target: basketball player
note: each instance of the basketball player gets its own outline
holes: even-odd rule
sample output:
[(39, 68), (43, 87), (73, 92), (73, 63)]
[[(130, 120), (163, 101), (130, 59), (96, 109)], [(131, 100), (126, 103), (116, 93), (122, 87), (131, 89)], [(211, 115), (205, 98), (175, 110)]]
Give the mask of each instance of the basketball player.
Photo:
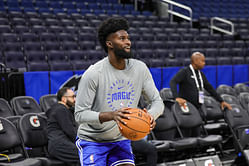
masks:
[(129, 108), (137, 108), (140, 97), (142, 94), (147, 97), (151, 103), (151, 108), (147, 111), (151, 116), (151, 130), (154, 128), (156, 119), (161, 115), (164, 109), (164, 105), (160, 97), (149, 70), (144, 63), (138, 60), (132, 59), (131, 48), (131, 42), (127, 31), (129, 27), (128, 22), (123, 18), (118, 17), (105, 20), (100, 26), (98, 32), (99, 41), (108, 56), (88, 68), (83, 75), (79, 83), (76, 100), (75, 118), (78, 124), (80, 125), (77, 133), (78, 139), (76, 143), (79, 150), (79, 154), (81, 162), (81, 166), (85, 165), (104, 166), (130, 166), (134, 165), (134, 159), (131, 147), (131, 142), (121, 135), (118, 127), (117, 122), (123, 123), (122, 118), (128, 119), (129, 113)]

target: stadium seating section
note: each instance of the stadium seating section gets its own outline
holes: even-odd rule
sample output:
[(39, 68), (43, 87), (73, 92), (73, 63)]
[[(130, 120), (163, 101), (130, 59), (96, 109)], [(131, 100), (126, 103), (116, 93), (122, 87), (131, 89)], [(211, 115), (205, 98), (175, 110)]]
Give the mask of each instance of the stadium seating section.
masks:
[[(191, 27), (188, 22), (170, 22), (169, 18), (156, 16), (148, 11), (134, 11), (134, 5), (129, 3), (121, 4), (114, 0), (109, 0), (83, 1), (79, 0), (73, 1), (66, 0), (62, 1), (26, 0), (0, 0), (0, 25), (1, 47), (0, 62), (3, 62), (10, 69), (22, 71), (76, 70), (85, 69), (91, 64), (102, 58), (106, 55), (98, 43), (96, 32), (99, 25), (102, 20), (110, 16), (123, 16), (128, 19), (131, 27), (129, 31), (132, 41), (133, 47), (133, 51), (137, 58), (141, 59), (150, 67), (183, 66), (189, 64), (189, 57), (192, 51), (201, 51), (207, 56), (206, 65), (245, 64), (249, 60), (246, 56), (248, 48), (248, 32), (247, 28), (248, 24), (247, 18), (242, 18), (232, 17), (232, 21), (236, 24), (235, 29), (239, 36), (223, 35), (219, 33), (211, 35), (206, 23), (212, 15), (201, 15), (197, 17), (197, 22), (205, 26)], [(214, 12), (199, 12), (194, 10), (202, 10), (206, 7), (202, 3), (188, 0), (183, 3), (193, 7), (194, 13), (200, 13), (205, 14)], [(230, 10), (226, 10), (231, 14)], [(212, 1), (211, 4), (216, 3)]]

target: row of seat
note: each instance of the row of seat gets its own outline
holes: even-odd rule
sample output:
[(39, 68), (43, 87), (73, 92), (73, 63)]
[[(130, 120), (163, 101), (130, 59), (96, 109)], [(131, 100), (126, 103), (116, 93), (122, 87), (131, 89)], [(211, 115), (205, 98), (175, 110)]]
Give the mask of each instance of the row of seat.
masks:
[(0, 134), (0, 138), (1, 142), (0, 149), (1, 156), (0, 157), (0, 165), (7, 166), (21, 165), (24, 166), (67, 166), (67, 164), (59, 160), (49, 157), (47, 150), (47, 145), (48, 141), (46, 128), (47, 124), (46, 117), (35, 113), (29, 113), (19, 117), (18, 121), (12, 122), (4, 117), (0, 117), (1, 130)]
[[(193, 10), (193, 16), (194, 18), (198, 18), (203, 16), (208, 17), (217, 17), (217, 16), (225, 18), (245, 18), (249, 15), (248, 10), (249, 7), (246, 1), (241, 0), (239, 1), (228, 1), (224, 3), (223, 1), (190, 1), (192, 0), (183, 1), (177, 0), (177, 2), (182, 3), (186, 5), (191, 7)], [(183, 12), (185, 12), (180, 9), (177, 9), (178, 11)]]
[[(23, 115), (27, 113), (40, 113), (45, 112), (49, 109), (52, 104), (57, 102), (57, 99), (55, 95), (51, 94), (47, 95), (41, 96), (39, 100), (40, 104), (38, 104), (36, 100), (30, 96), (18, 96), (13, 98), (10, 102), (10, 105), (5, 99), (1, 98), (0, 103), (0, 108), (1, 112), (0, 113), (0, 117), (6, 117), (16, 115)], [(233, 88), (231, 86), (227, 85), (219, 85), (216, 90), (218, 94), (223, 95), (223, 94), (227, 94), (231, 96), (233, 96), (237, 99), (237, 95), (245, 94), (249, 94), (249, 86), (243, 83), (236, 83)], [(160, 94), (163, 99), (172, 99), (172, 93), (169, 88), (165, 88), (165, 89), (160, 90)], [(242, 100), (233, 104), (241, 104), (244, 109), (248, 109), (249, 97), (248, 95), (243, 99), (242, 95), (241, 97), (238, 98)], [(208, 97), (209, 94), (205, 92), (205, 93)], [(232, 103), (228, 101), (228, 103)]]
[[(164, 101), (165, 107), (164, 114), (162, 115), (156, 120), (157, 124), (154, 130), (153, 129), (153, 134), (152, 139), (156, 140), (160, 140), (170, 144), (169, 147), (173, 148), (168, 151), (159, 151), (159, 156), (164, 159), (166, 163), (176, 160), (180, 160), (184, 163), (183, 159), (195, 158), (195, 156), (206, 156), (218, 154), (220, 157), (223, 152), (221, 145), (224, 140), (220, 134), (211, 134), (203, 125), (203, 120), (199, 112), (191, 103), (187, 102), (188, 107), (188, 111), (183, 111), (177, 103), (175, 103), (172, 97), (172, 91), (168, 88), (164, 88), (160, 90), (160, 95)], [(191, 129), (198, 128), (202, 128), (200, 136), (192, 135), (186, 136), (182, 130), (183, 129)], [(141, 103), (141, 109), (149, 105), (143, 99)], [(206, 150), (212, 147), (216, 150), (207, 152)], [(184, 151), (185, 153), (184, 155), (180, 152)], [(197, 137), (197, 142), (195, 141)]]
[[(14, 51), (5, 52), (4, 63), (6, 67), (13, 70), (26, 71), (47, 71), (70, 70), (79, 70), (86, 69), (92, 64), (106, 56), (106, 54), (101, 50), (72, 50), (60, 50), (40, 51), (30, 50), (23, 53)], [(150, 67), (158, 67), (181, 66), (185, 66), (189, 65), (190, 61), (189, 57), (191, 53), (190, 51), (201, 51), (203, 50), (193, 49), (189, 50), (185, 49), (178, 49), (174, 50), (164, 49), (157, 49), (153, 50), (149, 49), (141, 49), (141, 50), (134, 52), (135, 58), (139, 59), (143, 61)], [(206, 65), (227, 65), (248, 64), (249, 60), (249, 57), (239, 56), (223, 56), (219, 57), (211, 56), (206, 58)], [(184, 54), (180, 53), (185, 50)], [(217, 53), (213, 55), (218, 55)]]
[[(134, 11), (134, 6), (131, 4), (121, 4), (117, 2), (119, 1), (115, 1), (111, 3), (107, 2), (98, 2), (100, 3), (92, 2), (74, 2), (52, 1), (38, 1), (34, 3), (31, 1), (27, 1), (23, 3), (19, 3), (18, 1), (8, 1), (5, 3), (1, 1), (0, 2), (0, 11), (8, 11), (29, 12), (35, 12), (42, 13), (44, 12), (57, 14), (55, 13), (68, 13), (66, 14), (79, 13), (84, 14), (88, 13), (101, 14), (105, 13), (108, 14), (122, 14), (120, 15), (130, 14), (137, 15), (142, 13), (139, 11)], [(142, 11), (143, 14), (150, 15), (151, 15), (151, 12), (147, 11)]]
[[(80, 49), (85, 50), (96, 49), (100, 48), (97, 38), (94, 34), (89, 34), (85, 32), (78, 35), (73, 36), (72, 34), (63, 32), (56, 34), (50, 32), (46, 32), (39, 35), (32, 33), (24, 33), (19, 37), (18, 35), (11, 33), (6, 33), (1, 36), (1, 51), (5, 52), (8, 51), (24, 51), (33, 50), (31, 44), (39, 46), (35, 48), (38, 50), (36, 51), (43, 50), (47, 51), (52, 50), (57, 50)], [(247, 46), (249, 43), (241, 40), (235, 41), (220, 41), (210, 40), (206, 41), (202, 40), (198, 40), (188, 41), (189, 40), (182, 41), (170, 40), (166, 40), (167, 35), (162, 35), (155, 40), (153, 35), (145, 35), (140, 37), (139, 39), (135, 40), (136, 36), (135, 35), (132, 37), (132, 45), (133, 49), (138, 51), (145, 48), (153, 50), (158, 49), (187, 49), (197, 48), (205, 50), (212, 50), (217, 54), (214, 56), (219, 56), (220, 53), (222, 57), (225, 55), (230, 56), (237, 55), (246, 56), (248, 51)], [(55, 46), (49, 46), (48, 43), (54, 43)], [(232, 50), (235, 52), (228, 52), (228, 50)], [(67, 45), (72, 45), (69, 49)]]
[[(43, 12), (44, 13), (30, 12), (24, 12), (26, 13), (12, 11), (8, 12), (1, 12), (0, 10), (0, 17), (3, 18), (11, 20), (14, 18), (21, 18), (26, 19), (37, 18), (42, 20), (49, 19), (60, 19), (58, 20), (64, 19), (75, 20), (79, 19), (83, 19), (89, 21), (96, 19), (98, 19), (102, 20), (110, 16), (111, 15), (103, 14), (96, 15), (92, 13), (81, 14), (77, 13), (68, 14), (66, 13), (57, 13), (55, 14)], [(154, 21), (159, 19), (161, 21), (169, 21), (169, 18), (165, 16), (157, 17), (159, 16), (151, 15), (148, 16), (146, 15), (141, 14), (137, 15), (127, 14), (123, 16), (130, 21)]]
[[(12, 108), (21, 110), (20, 115), (17, 121), (13, 121), (9, 116), (5, 118), (12, 120), (17, 126), (21, 126), (23, 122), (28, 129), (24, 131), (21, 131), (21, 135), (24, 136), (24, 144), (27, 148), (25, 149), (30, 149), (34, 146), (38, 146), (37, 144), (45, 146), (44, 139), (46, 139), (45, 130), (45, 126), (46, 121), (43, 115), (41, 115), (41, 112), (31, 113), (35, 111), (35, 107), (31, 98), (26, 96), (20, 96), (11, 100), (11, 105), (16, 105)], [(186, 150), (192, 150), (191, 156), (197, 155), (207, 148), (219, 144), (222, 140), (221, 136), (217, 135), (188, 138), (182, 137), (184, 136), (179, 137), (172, 133), (172, 134), (168, 136), (172, 136), (172, 139), (166, 138), (161, 139), (158, 141), (159, 137), (154, 140), (150, 141), (156, 145), (158, 150), (163, 153), (161, 156), (163, 161), (170, 160), (174, 160), (177, 158), (172, 158), (168, 156), (163, 155), (165, 153), (185, 153)], [(171, 123), (171, 126), (166, 125), (160, 126), (164, 128), (170, 127), (169, 130), (174, 129), (177, 133), (177, 127), (183, 127), (176, 122), (180, 122), (179, 120), (173, 121), (172, 117), (177, 115), (180, 117), (182, 116), (187, 117), (184, 115), (178, 115), (180, 107), (176, 105), (174, 110), (173, 108), (174, 116), (170, 111), (166, 109), (164, 113), (166, 116), (162, 116), (158, 119), (168, 122)], [(45, 109), (48, 109), (51, 105), (57, 101), (55, 95), (48, 95), (45, 97), (41, 97), (41, 105), (45, 98), (49, 97), (46, 103)], [(189, 103), (189, 107), (194, 113), (192, 114), (195, 118), (196, 121), (201, 121), (200, 115), (198, 115), (198, 111)], [(38, 144), (37, 141), (29, 142), (34, 138), (42, 137)], [(48, 159), (44, 159), (36, 158), (46, 163), (52, 162)], [(8, 120), (2, 120), (4, 118), (1, 118), (3, 124), (4, 122), (4, 127), (6, 126)], [(35, 129), (37, 137), (31, 136)], [(22, 110), (25, 109), (29, 111), (33, 110), (32, 112), (28, 112), (24, 113)], [(6, 127), (7, 133), (8, 133), (12, 130)], [(29, 129), (29, 138), (25, 135)], [(156, 130), (161, 127), (155, 129), (155, 134), (159, 132)], [(0, 136), (5, 137), (6, 140), (6, 135), (0, 135)], [(191, 155), (189, 154), (184, 157), (188, 157)], [(165, 118), (169, 120), (165, 121)], [(191, 118), (189, 115), (188, 119)], [(159, 131), (164, 132), (166, 131)]]
[(29, 96), (18, 96), (13, 98), (10, 102), (10, 105), (8, 101), (2, 98), (0, 98), (0, 106), (1, 104), (0, 111), (0, 117), (4, 117), (6, 118), (14, 116), (21, 116), (28, 113), (36, 113), (44, 115), (44, 114), (51, 106), (52, 105), (57, 102), (57, 100), (56, 95), (50, 94), (49, 95), (45, 95), (40, 97), (40, 104), (38, 104), (36, 100), (33, 97)]
[[(248, 104), (249, 102), (249, 94), (248, 89), (249, 91), (248, 85), (242, 83), (238, 83), (233, 86), (233, 91), (229, 91), (234, 95), (241, 94), (236, 98), (240, 98), (238, 102), (235, 102), (236, 97), (231, 95), (225, 94), (221, 94), (223, 100), (231, 104), (233, 110), (226, 110), (222, 111), (219, 103), (206, 92), (204, 98), (204, 103), (202, 106), (202, 112), (203, 118), (205, 125), (204, 127), (207, 131), (209, 133), (222, 135), (223, 139), (222, 144), (224, 148), (229, 150), (234, 149), (236, 154), (238, 154), (240, 158), (246, 157), (243, 159), (239, 159), (243, 163), (238, 163), (241, 164), (248, 165), (247, 160), (244, 159), (248, 157), (248, 144), (249, 144), (247, 135), (249, 112)], [(172, 93), (169, 88), (161, 89), (160, 94), (165, 103), (168, 108), (171, 108), (174, 101), (172, 97)], [(228, 85), (221, 85), (216, 89), (219, 94), (223, 93), (228, 92)], [(159, 123), (167, 122), (161, 121), (156, 122)], [(185, 121), (185, 124), (190, 123), (190, 121), (188, 122)], [(184, 116), (188, 116), (187, 114)], [(235, 160), (235, 158), (232, 159)]]

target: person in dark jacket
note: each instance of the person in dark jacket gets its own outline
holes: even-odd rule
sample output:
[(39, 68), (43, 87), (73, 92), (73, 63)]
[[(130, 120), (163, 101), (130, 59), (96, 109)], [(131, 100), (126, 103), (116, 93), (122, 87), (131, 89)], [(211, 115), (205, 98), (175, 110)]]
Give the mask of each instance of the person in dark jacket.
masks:
[(80, 165), (79, 160), (78, 150), (75, 144), (77, 132), (77, 125), (74, 119), (74, 115), (75, 95), (74, 93), (70, 88), (66, 87), (62, 87), (57, 93), (57, 95), (58, 103), (54, 104), (46, 113), (47, 119), (48, 144), (48, 151), (50, 156), (60, 160), (66, 163), (71, 166), (76, 166)]
[[(192, 104), (199, 110), (200, 110), (201, 115), (203, 116), (202, 112), (201, 111), (201, 106), (204, 102), (204, 89), (221, 104), (221, 108), (223, 111), (225, 107), (229, 109), (230, 110), (232, 109), (231, 105), (225, 102), (212, 86), (207, 79), (203, 72), (199, 71), (204, 68), (205, 64), (205, 57), (202, 53), (198, 52), (194, 52), (191, 56), (191, 64), (188, 66), (182, 69), (172, 78), (170, 82), (170, 86), (173, 96), (175, 99), (179, 104), (181, 106), (185, 107), (186, 101), (190, 102)], [(177, 89), (177, 85), (179, 85), (179, 92)]]

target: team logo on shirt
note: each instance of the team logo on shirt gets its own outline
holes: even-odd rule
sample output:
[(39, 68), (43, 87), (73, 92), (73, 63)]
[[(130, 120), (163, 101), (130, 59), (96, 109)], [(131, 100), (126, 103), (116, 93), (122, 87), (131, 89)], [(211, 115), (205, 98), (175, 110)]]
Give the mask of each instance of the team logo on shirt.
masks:
[(119, 109), (120, 107), (120, 103), (129, 103), (125, 106), (128, 107), (130, 107), (134, 100), (135, 91), (134, 88), (133, 84), (129, 81), (128, 82), (124, 80), (118, 80), (114, 82), (113, 82), (111, 86), (110, 87), (110, 93), (107, 94), (107, 98), (108, 106), (113, 110)]
[(90, 162), (93, 163), (94, 163), (94, 155), (92, 155), (94, 154), (90, 155)]

